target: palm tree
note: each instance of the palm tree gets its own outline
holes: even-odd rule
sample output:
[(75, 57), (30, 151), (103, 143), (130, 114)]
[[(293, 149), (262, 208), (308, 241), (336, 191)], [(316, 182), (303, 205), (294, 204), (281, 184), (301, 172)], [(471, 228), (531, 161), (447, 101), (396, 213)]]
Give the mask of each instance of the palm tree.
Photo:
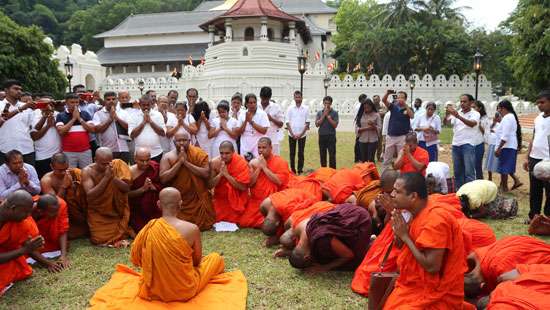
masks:
[(415, 1), (414, 5), (421, 11), (425, 12), (433, 16), (438, 19), (459, 20), (463, 21), (467, 18), (460, 12), (467, 9), (471, 9), (472, 8), (467, 6), (455, 7), (453, 6), (456, 0), (435, 0), (423, 1), (419, 1)]
[(415, 12), (412, 7), (416, 5), (417, 0), (392, 0), (386, 4), (386, 9), (384, 13), (382, 13), (386, 15), (384, 19), (384, 23), (390, 26), (393, 26), (400, 23), (404, 23), (412, 19), (412, 17)]

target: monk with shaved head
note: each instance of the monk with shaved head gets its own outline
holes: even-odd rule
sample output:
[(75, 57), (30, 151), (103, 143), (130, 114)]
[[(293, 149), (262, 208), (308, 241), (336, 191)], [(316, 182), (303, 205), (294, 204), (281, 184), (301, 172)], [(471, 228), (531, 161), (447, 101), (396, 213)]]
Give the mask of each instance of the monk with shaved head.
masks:
[(190, 144), (191, 137), (186, 131), (179, 131), (174, 136), (175, 149), (165, 154), (162, 159), (160, 165), (160, 181), (166, 186), (170, 186), (174, 187), (180, 191), (182, 198), (183, 204), (178, 213), (179, 218), (196, 224), (202, 230), (206, 230), (211, 228), (215, 221), (215, 212), (212, 206), (212, 201), (210, 192), (208, 186), (208, 182), (210, 175), (210, 171), (208, 154), (201, 149)]
[(135, 164), (129, 168), (132, 176), (132, 182), (130, 190), (128, 194), (130, 207), (130, 225), (136, 233), (152, 219), (157, 218), (161, 216), (161, 212), (157, 205), (159, 193), (162, 187), (159, 176), (160, 166), (156, 161), (152, 160), (150, 151), (146, 148), (137, 148), (134, 157)]
[(241, 156), (236, 153), (232, 142), (228, 141), (223, 141), (219, 147), (219, 156), (213, 159), (210, 164), (210, 174), (209, 187), (214, 189), (213, 203), (216, 214), (216, 222), (225, 221), (235, 223), (239, 222), (245, 210), (246, 204), (248, 200), (248, 185), (250, 181), (250, 174), (248, 168), (248, 162)]
[(99, 147), (96, 152), (94, 163), (83, 169), (82, 176), (82, 183), (86, 194), (88, 206), (87, 216), (91, 237), (91, 242), (97, 245), (119, 247), (128, 245), (127, 238), (135, 236), (133, 230), (128, 226), (130, 215), (130, 211), (128, 201), (128, 193), (130, 189), (131, 177), (130, 170), (126, 163), (118, 159), (114, 159), (111, 150), (104, 147)]
[(162, 211), (162, 218), (152, 220), (138, 233), (131, 250), (131, 260), (134, 265), (141, 267), (143, 272), (139, 290), (139, 297), (148, 300), (158, 300), (163, 302), (188, 301), (199, 293), (206, 286), (210, 279), (224, 271), (224, 260), (219, 254), (215, 253), (202, 257), (202, 247), (199, 227), (195, 224), (179, 219), (180, 210), (183, 204), (179, 189), (168, 187), (160, 192), (159, 206)]

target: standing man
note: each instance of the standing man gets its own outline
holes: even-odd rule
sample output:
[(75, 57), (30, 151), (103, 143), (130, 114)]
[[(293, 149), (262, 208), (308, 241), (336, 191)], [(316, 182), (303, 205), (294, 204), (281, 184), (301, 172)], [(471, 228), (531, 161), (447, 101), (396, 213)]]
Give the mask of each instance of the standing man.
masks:
[[(134, 108), (133, 103), (129, 100), (131, 100), (131, 96), (127, 90), (123, 90), (118, 92), (118, 98), (117, 111), (124, 111), (123, 119), (127, 125), (131, 116), (135, 114), (140, 114), (140, 108)], [(135, 149), (135, 145), (134, 141), (130, 139), (130, 136), (128, 130), (128, 126), (120, 126), (124, 123), (116, 123), (118, 135), (123, 139), (126, 140), (128, 146), (130, 157), (130, 163), (133, 163), (133, 158)]]
[(550, 159), (548, 138), (550, 135), (550, 90), (543, 90), (538, 96), (536, 102), (537, 106), (541, 112), (536, 118), (534, 122), (534, 127), (533, 138), (529, 145), (527, 156), (527, 160), (523, 166), (526, 171), (529, 171), (530, 191), (530, 209), (528, 223), (532, 220), (534, 216), (541, 213), (543, 199), (543, 195), (547, 197), (544, 206), (544, 214), (550, 217), (550, 182), (537, 179), (533, 174), (534, 166), (541, 161)]
[[(286, 114), (286, 124), (289, 132), (290, 164), (292, 172), (296, 174), (303, 174), (304, 158), (304, 152), (306, 141), (306, 134), (309, 129), (309, 123), (308, 121), (309, 111), (308, 107), (302, 104), (303, 97), (301, 91), (295, 91), (294, 96), (295, 105), (289, 107)], [(296, 145), (298, 142), (298, 170), (296, 170), (295, 160), (296, 152)]]
[[(73, 93), (79, 96), (79, 111), (85, 111), (89, 114), (92, 119), (95, 114), (100, 107), (95, 104), (95, 100), (93, 99), (93, 95), (89, 97), (89, 93), (85, 95), (86, 91), (85, 85), (80, 84), (73, 86)], [(95, 155), (95, 152), (98, 147), (96, 136), (93, 132), (90, 132), (89, 137), (90, 148), (92, 153), (92, 159)]]
[(336, 169), (336, 131), (339, 121), (338, 112), (331, 108), (333, 100), (331, 96), (326, 96), (323, 100), (324, 109), (317, 112), (315, 125), (318, 127), (320, 157), (321, 167), (327, 167), (327, 151), (329, 158), (329, 164), (330, 168)]
[(47, 102), (47, 104), (44, 108), (35, 110), (34, 115), (33, 126), (31, 130), (31, 137), (34, 141), (35, 153), (36, 160), (34, 164), (40, 180), (46, 173), (51, 172), (51, 157), (55, 154), (61, 151), (61, 139), (55, 126), (55, 119), (58, 113), (54, 109), (52, 100), (48, 98), (43, 98), (39, 101)]
[(284, 125), (284, 115), (280, 105), (271, 100), (272, 94), (272, 89), (269, 87), (261, 87), (260, 93), (261, 107), (267, 114), (270, 124), (267, 131), (266, 136), (270, 138), (273, 143), (273, 151), (276, 155), (280, 155), (280, 141), (282, 140), (283, 136), (282, 126)]
[(87, 112), (78, 107), (80, 101), (79, 96), (73, 93), (70, 93), (65, 96), (66, 110), (58, 114), (56, 118), (56, 127), (61, 138), (62, 146), (62, 150), (68, 157), (70, 167), (84, 168), (92, 163), (92, 154), (90, 146), (90, 142), (89, 133), (94, 132), (94, 126), (92, 120), (92, 116)]
[(452, 154), (454, 176), (457, 190), (464, 184), (472, 181), (476, 179), (475, 168), (475, 146), (472, 144), (474, 140), (473, 137), (477, 136), (480, 132), (478, 126), (480, 118), (480, 113), (471, 108), (475, 101), (472, 95), (465, 94), (460, 97), (461, 111), (455, 110), (452, 105), (448, 105), (446, 111), (445, 124), (451, 124), (453, 127)]
[(256, 95), (252, 94), (245, 95), (245, 104), (247, 111), (243, 118), (241, 114), (239, 121), (241, 125), (239, 129), (241, 136), (240, 154), (249, 161), (253, 158), (258, 157), (258, 146), (257, 144), (260, 138), (265, 136), (269, 127), (269, 120), (267, 114), (262, 110), (258, 108)]
[(21, 83), (15, 80), (9, 80), (4, 83), (4, 88), (6, 96), (4, 100), (0, 101), (0, 109), (1, 113), (0, 122), (0, 164), (5, 163), (5, 154), (14, 148), (23, 154), (24, 162), (34, 166), (35, 159), (34, 146), (30, 134), (30, 129), (32, 125), (33, 117), (33, 111), (29, 109), (33, 102), (26, 104), (20, 101), (22, 90)]
[(179, 93), (175, 90), (171, 90), (167, 93), (166, 97), (167, 96), (169, 100), (169, 111), (173, 113), (174, 113), (175, 105), (179, 96)]
[(156, 108), (157, 104), (157, 94), (155, 90), (148, 90), (145, 94), (149, 96), (151, 99), (153, 109), (154, 108)]
[(157, 111), (151, 110), (151, 98), (147, 95), (145, 95), (140, 98), (140, 105), (141, 111), (130, 116), (128, 124), (128, 129), (131, 139), (134, 140), (136, 149), (141, 147), (150, 149), (151, 155), (151, 159), (159, 163), (162, 157), (163, 151), (160, 138), (161, 137), (165, 136), (165, 126), (163, 116)]
[(117, 112), (116, 105), (117, 94), (113, 92), (106, 92), (104, 95), (104, 106), (101, 110), (97, 111), (93, 117), (92, 122), (94, 124), (98, 142), (101, 147), (108, 147), (113, 153), (113, 159), (120, 159), (129, 164), (130, 158), (128, 144), (124, 136), (119, 135), (118, 128), (127, 128), (128, 126), (125, 120), (129, 117), (125, 110), (119, 109)]
[(192, 115), (194, 111), (196, 103), (199, 98), (198, 90), (194, 88), (188, 88), (186, 92), (186, 96), (188, 104), (188, 113)]
[(403, 91), (397, 92), (397, 97), (391, 102), (387, 101), (390, 94), (395, 94), (395, 91), (391, 90), (387, 90), (382, 100), (388, 111), (391, 112), (388, 123), (388, 132), (385, 145), (383, 165), (384, 169), (390, 167), (394, 158), (404, 147), (406, 134), (411, 131), (411, 120), (414, 116), (414, 112), (412, 110), (407, 104), (407, 93)]

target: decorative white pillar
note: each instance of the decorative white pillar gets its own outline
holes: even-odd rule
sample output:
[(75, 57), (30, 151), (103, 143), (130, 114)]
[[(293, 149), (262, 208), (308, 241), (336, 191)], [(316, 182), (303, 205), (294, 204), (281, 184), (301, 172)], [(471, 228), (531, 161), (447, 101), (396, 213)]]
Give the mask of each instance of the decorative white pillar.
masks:
[(155, 71), (155, 65), (153, 65), (155, 64), (151, 65), (151, 72), (154, 73)]
[(127, 71), (127, 67), (125, 66), (123, 66), (123, 72), (125, 75)]
[(170, 72), (170, 65), (168, 64), (166, 64), (166, 72)]
[(226, 31), (225, 36), (225, 41), (228, 42), (232, 42), (232, 28), (231, 19), (229, 18), (225, 20), (225, 27)]
[(139, 65), (137, 65), (137, 73), (141, 73), (141, 66)]
[(291, 43), (295, 43), (296, 41), (295, 23), (296, 22), (289, 22), (289, 40)]
[(208, 26), (209, 38), (209, 47), (213, 46), (215, 41), (215, 27), (214, 25), (210, 25)]
[(267, 17), (261, 17), (261, 24), (260, 37), (260, 41), (268, 41), (268, 35), (267, 20), (268, 22)]

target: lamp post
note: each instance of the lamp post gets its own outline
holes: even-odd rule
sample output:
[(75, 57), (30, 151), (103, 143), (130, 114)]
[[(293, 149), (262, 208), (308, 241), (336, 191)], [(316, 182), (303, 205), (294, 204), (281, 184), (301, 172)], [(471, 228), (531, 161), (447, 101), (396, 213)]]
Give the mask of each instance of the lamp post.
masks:
[(298, 72), (299, 70), (301, 80), (300, 81), (300, 91), (302, 94), (303, 96), (303, 77), (306, 70), (306, 59), (308, 59), (304, 56), (303, 51), (302, 52), (301, 56), (299, 56), (297, 57), (298, 61)]
[(409, 84), (411, 91), (411, 106), (414, 110), (414, 102), (413, 95), (413, 91), (415, 87), (415, 80), (416, 79), (412, 78), (409, 80)]
[(69, 56), (67, 56), (67, 59), (65, 64), (64, 64), (66, 76), (68, 80), (69, 84), (68, 85), (68, 92), (71, 92), (71, 80), (73, 77), (73, 65), (70, 61)]
[(479, 49), (478, 49), (475, 54), (474, 57), (474, 70), (476, 74), (475, 94), (475, 99), (477, 102), (478, 98), (478, 93), (479, 79), (479, 75), (481, 71), (482, 67), (482, 65), (481, 61), (484, 56), (484, 55), (480, 53)]
[(323, 80), (325, 92), (325, 98), (328, 94), (328, 90), (331, 79), (329, 75), (327, 74)]
[(144, 86), (144, 82), (145, 81), (141, 80), (138, 83), (138, 88), (140, 91), (141, 95), (143, 95)]

